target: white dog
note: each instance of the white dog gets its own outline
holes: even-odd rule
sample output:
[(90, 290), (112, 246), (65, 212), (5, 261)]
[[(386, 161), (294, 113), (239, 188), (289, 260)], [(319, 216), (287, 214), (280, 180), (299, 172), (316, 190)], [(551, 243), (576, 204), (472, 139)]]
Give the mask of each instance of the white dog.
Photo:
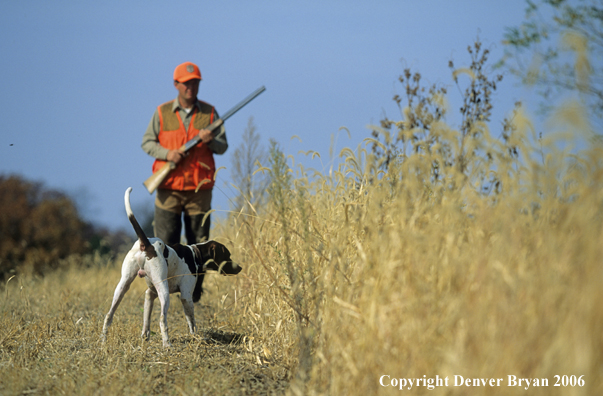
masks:
[(179, 292), (190, 333), (194, 334), (196, 329), (193, 303), (199, 301), (203, 290), (202, 285), (206, 270), (215, 270), (224, 275), (236, 275), (241, 271), (241, 267), (231, 261), (228, 249), (223, 245), (215, 241), (210, 241), (188, 246), (179, 244), (169, 247), (159, 238), (147, 238), (137, 221), (131, 209), (129, 196), (132, 189), (128, 188), (125, 194), (125, 206), (128, 217), (134, 228), (139, 240), (135, 242), (123, 261), (120, 281), (116, 288), (111, 308), (105, 318), (101, 337), (104, 342), (115, 313), (126, 292), (137, 275), (145, 278), (148, 288), (145, 294), (144, 313), (142, 337), (148, 339), (150, 332), (150, 319), (154, 301), (158, 296), (161, 304), (160, 326), (164, 348), (170, 347), (168, 334), (167, 317), (170, 302), (169, 294)]

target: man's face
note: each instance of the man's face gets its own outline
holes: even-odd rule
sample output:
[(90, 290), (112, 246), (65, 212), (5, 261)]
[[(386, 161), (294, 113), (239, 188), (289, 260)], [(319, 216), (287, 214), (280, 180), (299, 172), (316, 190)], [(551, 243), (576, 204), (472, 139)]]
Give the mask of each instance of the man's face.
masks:
[(192, 79), (182, 83), (180, 82), (174, 81), (174, 85), (179, 93), (179, 99), (183, 99), (183, 101), (189, 103), (194, 102), (197, 96), (199, 87), (200, 79)]

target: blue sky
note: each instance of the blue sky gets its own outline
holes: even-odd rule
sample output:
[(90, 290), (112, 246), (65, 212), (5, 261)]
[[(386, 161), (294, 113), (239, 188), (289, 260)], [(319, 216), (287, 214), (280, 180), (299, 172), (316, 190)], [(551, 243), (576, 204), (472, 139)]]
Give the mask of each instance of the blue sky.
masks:
[[(220, 211), (227, 210), (236, 192), (229, 184), (232, 157), (251, 115), (266, 148), (270, 137), (278, 141), (286, 154), (294, 155), (307, 166), (322, 167), (318, 159), (311, 161), (298, 155), (299, 151), (315, 150), (321, 153), (323, 163), (327, 163), (331, 136), (345, 126), (352, 134), (339, 133), (336, 152), (345, 146), (354, 148), (371, 133), (366, 125), (376, 124), (385, 113), (394, 120), (399, 113), (391, 98), (402, 89), (396, 80), (406, 67), (419, 71), (427, 82), (448, 85), (452, 106), (460, 95), (451, 80), (447, 62), (452, 58), (458, 67), (468, 64), (467, 46), (478, 37), (491, 51), (491, 65), (503, 55), (501, 41), (506, 27), (520, 24), (524, 16), (525, 0), (307, 1), (106, 1), (4, 1), (0, 3), (0, 120), (0, 174), (16, 174), (77, 196), (86, 219), (111, 228), (129, 227), (123, 206), (123, 193), (131, 185), (133, 206), (152, 205), (153, 199), (141, 184), (151, 173), (152, 159), (140, 149), (141, 139), (156, 106), (177, 96), (171, 80), (175, 65), (189, 60), (199, 65), (203, 78), (198, 96), (223, 113), (262, 84), (268, 90), (225, 123), (230, 150), (216, 158), (217, 166), (228, 168), (219, 172), (213, 207)], [(491, 126), (496, 129), (515, 101), (524, 99), (525, 91), (508, 75), (495, 95), (495, 110)]]

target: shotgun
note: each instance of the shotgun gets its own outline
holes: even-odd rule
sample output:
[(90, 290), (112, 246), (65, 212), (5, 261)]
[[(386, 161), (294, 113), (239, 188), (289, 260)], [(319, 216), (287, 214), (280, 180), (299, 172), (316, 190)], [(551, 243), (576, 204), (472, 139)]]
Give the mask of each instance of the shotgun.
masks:
[[(220, 118), (205, 128), (212, 132), (218, 128), (230, 117), (264, 91), (267, 89), (263, 86), (256, 90), (232, 108)], [(143, 183), (151, 195), (174, 168), (178, 165), (173, 162), (167, 160), (166, 164), (151, 176)], [(178, 149), (180, 152), (185, 153), (202, 141), (197, 135), (195, 138), (191, 139)]]

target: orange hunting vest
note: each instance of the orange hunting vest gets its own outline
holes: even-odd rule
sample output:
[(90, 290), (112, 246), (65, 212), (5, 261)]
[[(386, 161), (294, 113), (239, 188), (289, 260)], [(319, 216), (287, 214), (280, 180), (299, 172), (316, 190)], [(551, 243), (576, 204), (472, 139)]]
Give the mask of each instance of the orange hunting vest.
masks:
[[(214, 184), (215, 164), (212, 152), (205, 143), (200, 143), (190, 150), (186, 156), (182, 159), (158, 188), (182, 191), (187, 190), (196, 190), (201, 182), (199, 189), (211, 189)], [(214, 120), (215, 109), (209, 104), (199, 101), (199, 110), (196, 105), (192, 111), (194, 111), (187, 132), (178, 111), (173, 111), (173, 100), (159, 106), (158, 111), (160, 122), (160, 128), (158, 139), (161, 146), (170, 149), (178, 149), (188, 141), (196, 136), (200, 130), (210, 125)], [(153, 165), (153, 172), (157, 171), (167, 162), (156, 159)]]

